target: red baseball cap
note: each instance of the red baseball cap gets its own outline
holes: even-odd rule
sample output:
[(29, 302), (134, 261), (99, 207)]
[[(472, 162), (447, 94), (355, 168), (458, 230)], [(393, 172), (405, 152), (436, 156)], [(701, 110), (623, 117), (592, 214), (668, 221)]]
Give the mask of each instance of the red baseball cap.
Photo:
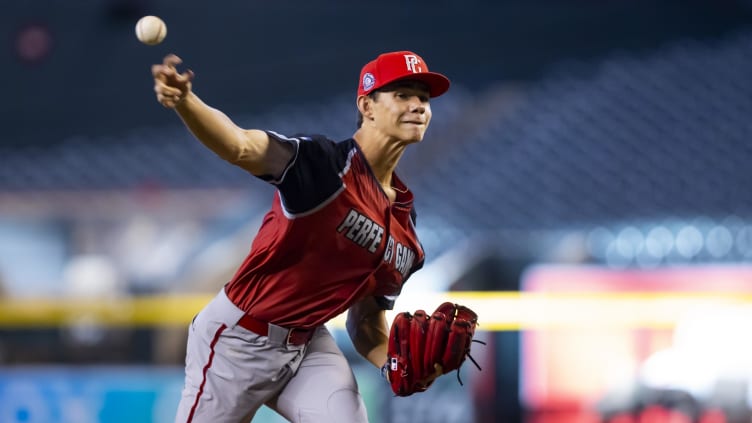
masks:
[(365, 95), (390, 83), (400, 80), (416, 80), (427, 83), (431, 97), (437, 97), (443, 94), (449, 89), (450, 83), (449, 79), (440, 73), (430, 72), (426, 63), (419, 55), (409, 51), (399, 51), (381, 54), (374, 60), (366, 64), (361, 71), (358, 89), (358, 96)]

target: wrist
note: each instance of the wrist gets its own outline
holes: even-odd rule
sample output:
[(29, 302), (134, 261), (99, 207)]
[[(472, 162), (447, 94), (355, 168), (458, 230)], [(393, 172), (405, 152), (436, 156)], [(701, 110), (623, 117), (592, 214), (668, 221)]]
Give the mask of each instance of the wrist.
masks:
[(191, 90), (189, 90), (184, 93), (180, 95), (176, 102), (175, 107), (176, 109), (183, 108), (187, 107), (187, 103), (191, 102), (194, 98), (193, 94)]

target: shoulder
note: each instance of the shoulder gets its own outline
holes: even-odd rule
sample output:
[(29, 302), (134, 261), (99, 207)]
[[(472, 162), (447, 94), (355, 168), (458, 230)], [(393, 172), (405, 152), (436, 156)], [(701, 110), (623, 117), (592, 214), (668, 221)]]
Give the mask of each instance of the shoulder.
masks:
[(354, 148), (354, 140), (348, 139), (341, 141), (336, 141), (325, 135), (318, 134), (296, 133), (292, 135), (287, 135), (271, 130), (267, 130), (266, 132), (271, 139), (283, 142), (292, 142), (306, 148), (315, 148), (331, 152), (347, 150)]
[(332, 163), (336, 163), (340, 166), (345, 163), (356, 148), (354, 140), (350, 139), (340, 141), (336, 141), (324, 135), (314, 134), (297, 134), (292, 137), (298, 140), (298, 154), (303, 161), (308, 157), (318, 158), (325, 157), (329, 159)]
[[(282, 139), (292, 140), (296, 146), (296, 153), (280, 179), (272, 182), (279, 188), (284, 209), (291, 214), (298, 214), (315, 208), (327, 201), (343, 187), (342, 175), (346, 173), (350, 163), (354, 142), (348, 140), (337, 142), (323, 135), (311, 134), (296, 134)], [(270, 136), (279, 136), (279, 134), (270, 132)]]

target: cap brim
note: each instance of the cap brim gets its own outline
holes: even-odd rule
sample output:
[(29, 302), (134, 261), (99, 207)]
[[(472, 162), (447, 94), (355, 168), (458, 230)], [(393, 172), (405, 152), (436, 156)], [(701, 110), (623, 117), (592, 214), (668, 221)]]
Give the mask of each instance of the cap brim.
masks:
[(450, 86), (450, 80), (442, 74), (434, 72), (424, 72), (420, 73), (410, 74), (389, 82), (390, 83), (405, 80), (415, 80), (423, 82), (427, 84), (429, 88), (429, 93), (430, 97), (437, 97), (447, 92)]

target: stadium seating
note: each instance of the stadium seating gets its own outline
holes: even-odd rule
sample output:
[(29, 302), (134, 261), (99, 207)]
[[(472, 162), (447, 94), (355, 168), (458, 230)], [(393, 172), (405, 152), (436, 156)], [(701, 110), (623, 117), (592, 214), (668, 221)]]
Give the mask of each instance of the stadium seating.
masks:
[[(617, 53), (596, 62), (566, 62), (535, 83), (488, 85), (483, 91), (466, 89), (459, 80), (450, 94), (434, 101), (434, 122), (425, 141), (407, 152), (399, 170), (416, 193), (421, 232), (430, 257), (435, 257), (464, 239), (481, 234), (492, 237), (501, 231), (555, 230), (568, 229), (591, 231), (599, 228), (609, 232), (615, 241), (626, 227), (636, 230), (642, 238), (633, 251), (649, 243), (656, 228), (664, 228), (676, 239), (683, 227), (692, 227), (701, 234), (701, 247), (692, 255), (673, 254), (680, 260), (742, 260), (750, 257), (747, 222), (752, 206), (746, 193), (751, 179), (752, 87), (747, 81), (752, 71), (752, 33), (741, 33), (720, 41), (671, 44), (642, 55)], [(222, 161), (194, 140), (178, 122), (168, 127), (135, 129), (129, 133), (104, 137), (74, 137), (48, 147), (2, 148), (3, 165), (0, 169), (0, 192), (79, 190), (131, 190), (154, 186), (164, 190), (193, 188), (259, 190), (262, 183)], [(322, 103), (280, 107), (262, 115), (233, 116), (240, 125), (273, 129), (288, 134), (303, 132), (323, 133), (342, 140), (354, 131), (356, 116), (351, 95), (341, 95)], [(711, 251), (705, 238), (713, 231), (732, 245)], [(606, 249), (591, 250), (593, 258), (606, 261)], [(625, 263), (638, 261), (636, 251)]]

